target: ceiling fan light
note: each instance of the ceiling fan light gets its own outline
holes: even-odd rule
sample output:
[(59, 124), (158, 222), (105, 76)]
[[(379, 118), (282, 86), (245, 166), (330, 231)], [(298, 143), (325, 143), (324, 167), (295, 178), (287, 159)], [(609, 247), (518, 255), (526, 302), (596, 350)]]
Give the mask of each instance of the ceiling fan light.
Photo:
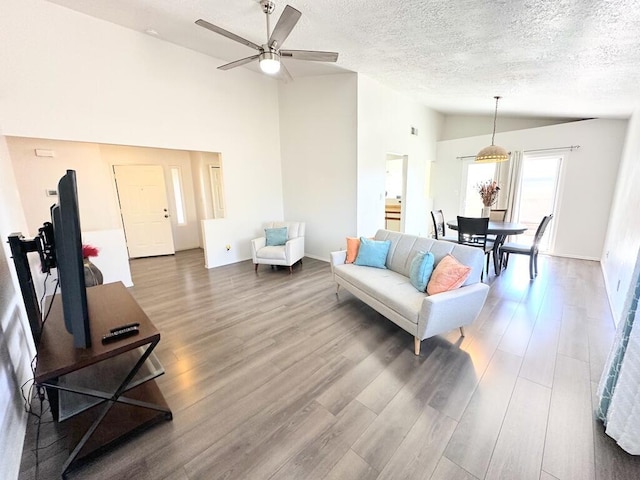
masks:
[(272, 52), (265, 52), (260, 55), (259, 60), (259, 64), (261, 69), (264, 73), (273, 75), (279, 72), (280, 68), (280, 57), (278, 53)]

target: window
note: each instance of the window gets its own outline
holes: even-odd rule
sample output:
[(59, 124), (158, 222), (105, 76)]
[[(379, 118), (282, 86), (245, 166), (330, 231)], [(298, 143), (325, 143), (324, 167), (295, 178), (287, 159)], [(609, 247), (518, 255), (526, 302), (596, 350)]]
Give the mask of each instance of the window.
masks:
[(175, 202), (176, 220), (178, 225), (185, 225), (186, 223), (183, 192), (181, 173), (180, 167), (176, 166), (171, 166), (170, 169), (171, 175), (171, 179)]
[(482, 200), (478, 192), (477, 187), (478, 183), (488, 180), (492, 180), (494, 178), (496, 163), (475, 163), (472, 159), (464, 161), (463, 169), (466, 173), (463, 177), (463, 204), (461, 209), (463, 216), (472, 217), (480, 217), (483, 206)]

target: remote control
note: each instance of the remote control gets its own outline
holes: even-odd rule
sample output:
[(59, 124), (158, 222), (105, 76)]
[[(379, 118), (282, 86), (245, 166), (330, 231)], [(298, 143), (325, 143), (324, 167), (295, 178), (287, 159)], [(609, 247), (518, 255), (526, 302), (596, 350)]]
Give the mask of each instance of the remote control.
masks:
[(136, 323), (132, 323), (126, 324), (110, 329), (111, 334), (112, 333), (122, 330), (132, 327), (139, 327), (140, 324), (137, 321)]
[(133, 326), (126, 328), (109, 333), (103, 336), (102, 343), (108, 343), (132, 336), (137, 335), (139, 332), (138, 326)]

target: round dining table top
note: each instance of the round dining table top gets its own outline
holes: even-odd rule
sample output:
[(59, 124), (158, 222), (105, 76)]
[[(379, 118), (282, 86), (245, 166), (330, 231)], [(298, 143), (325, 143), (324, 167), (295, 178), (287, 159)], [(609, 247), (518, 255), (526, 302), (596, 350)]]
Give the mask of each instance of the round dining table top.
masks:
[[(488, 227), (487, 234), (494, 235), (515, 235), (524, 233), (527, 229), (527, 226), (523, 224), (514, 222), (489, 221)], [(447, 226), (453, 230), (458, 230), (457, 220), (447, 221)]]

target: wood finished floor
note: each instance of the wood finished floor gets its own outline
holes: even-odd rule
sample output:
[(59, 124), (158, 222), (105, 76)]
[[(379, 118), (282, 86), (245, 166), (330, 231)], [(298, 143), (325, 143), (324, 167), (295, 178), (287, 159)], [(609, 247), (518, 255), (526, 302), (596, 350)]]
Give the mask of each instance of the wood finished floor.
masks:
[[(273, 479), (335, 480), (432, 479), (542, 479), (546, 480), (639, 479), (640, 458), (628, 455), (616, 446), (593, 416), (594, 394), (614, 333), (599, 263), (561, 258), (540, 257), (540, 276), (530, 283), (526, 257), (514, 257), (502, 277), (488, 276), (492, 287), (482, 313), (461, 339), (457, 331), (423, 341), (421, 356), (413, 356), (413, 337), (343, 290), (337, 302), (328, 263), (307, 258), (293, 272), (261, 266), (256, 275), (249, 261), (209, 270), (203, 267), (203, 251), (193, 250), (168, 257), (132, 260), (133, 294), (161, 332), (162, 339), (156, 351), (167, 373), (156, 381), (174, 413), (173, 421), (160, 424), (69, 473), (71, 479)], [(57, 478), (66, 455), (64, 427), (48, 422), (41, 425), (38, 479)], [(31, 419), (25, 441), (20, 479), (35, 479), (35, 424)]]

